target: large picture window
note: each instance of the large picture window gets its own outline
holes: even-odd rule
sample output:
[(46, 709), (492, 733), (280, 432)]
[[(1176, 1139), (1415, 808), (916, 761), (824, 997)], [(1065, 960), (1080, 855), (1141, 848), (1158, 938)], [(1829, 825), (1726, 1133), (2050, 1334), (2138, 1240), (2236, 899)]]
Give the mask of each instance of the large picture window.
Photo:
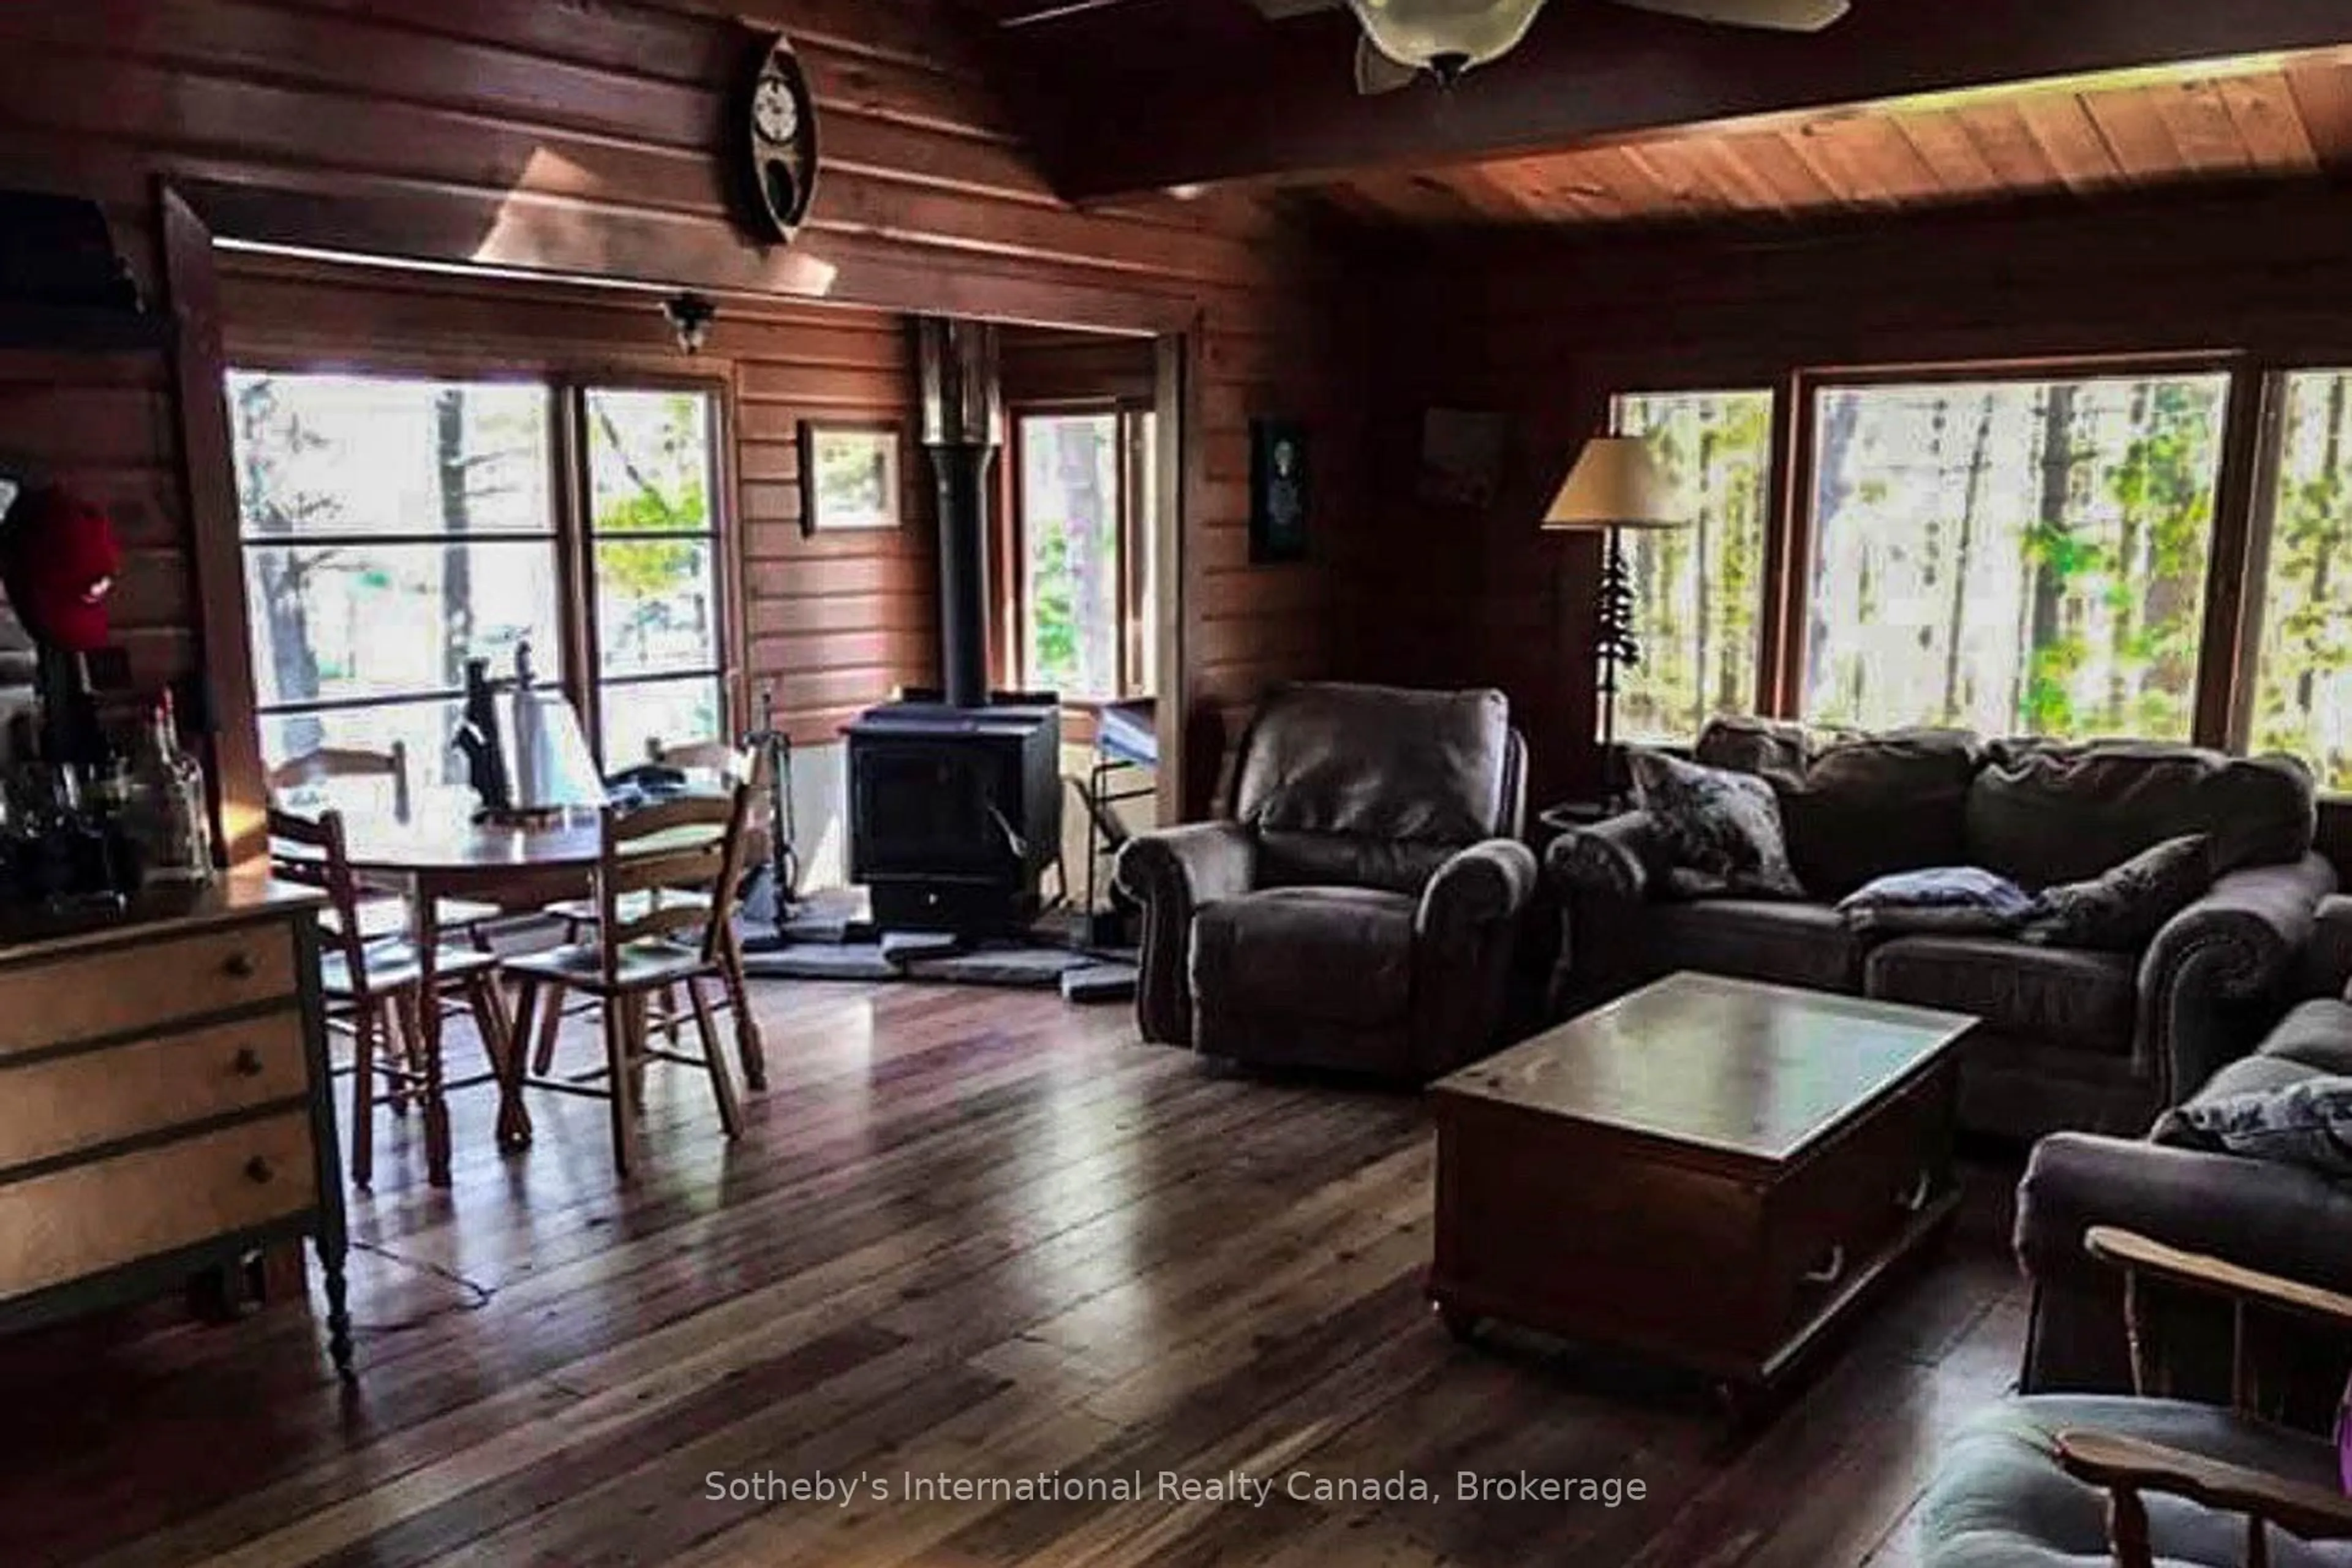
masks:
[[(607, 766), (639, 760), (647, 738), (686, 741), (720, 733), (722, 650), (714, 495), (714, 402), (709, 394), (238, 370), (227, 378), (263, 755), (271, 764), (325, 746), (407, 752), (421, 783), (436, 779), (457, 716), (467, 659), (483, 656), (503, 671), (527, 640), (539, 670), (596, 711)], [(561, 483), (556, 451), (569, 445), (585, 452), (581, 483)], [(559, 443), (559, 420), (578, 418), (583, 440)], [(572, 493), (584, 496), (585, 517), (572, 516)], [(570, 668), (581, 649), (591, 657), (585, 672)], [(584, 574), (591, 591), (567, 589)]]
[(2182, 741), (2191, 737), (2229, 377), (2217, 374), (1827, 386), (1815, 392), (1811, 555), (1801, 715), (1812, 721), (1870, 727), (1953, 724), (1987, 734), (2132, 735)]
[(2352, 371), (2300, 372), (2284, 376), (2276, 399), (2279, 416), (2269, 489), (2268, 527), (2259, 595), (2249, 604), (2254, 631), (2253, 694), (2247, 723), (2252, 749), (2297, 754), (2311, 764), (2323, 788), (2352, 792)]
[(1773, 395), (1761, 390), (1627, 395), (1615, 398), (1611, 416), (1617, 434), (1643, 437), (1679, 492), (1691, 526), (1672, 531), (1626, 531), (1622, 542), (1634, 593), (1633, 620), (1642, 642), (1642, 662), (1621, 676), (1617, 730), (1628, 741), (1687, 742), (1715, 713), (1751, 711), (1758, 700), (1759, 644), (1772, 455)]

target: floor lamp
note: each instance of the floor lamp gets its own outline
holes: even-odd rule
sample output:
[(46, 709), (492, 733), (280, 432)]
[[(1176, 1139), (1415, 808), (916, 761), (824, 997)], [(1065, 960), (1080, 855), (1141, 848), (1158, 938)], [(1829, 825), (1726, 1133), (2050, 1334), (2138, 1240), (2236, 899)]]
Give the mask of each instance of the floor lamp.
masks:
[(1669, 531), (1687, 525), (1673, 487), (1643, 439), (1631, 437), (1600, 437), (1587, 443), (1547, 512), (1542, 526), (1546, 531), (1605, 533), (1606, 544), (1598, 600), (1593, 649), (1598, 666), (1603, 799), (1613, 807), (1621, 801), (1615, 756), (1615, 708), (1622, 671), (1640, 666), (1640, 648), (1633, 623), (1634, 597), (1622, 543), (1624, 531)]

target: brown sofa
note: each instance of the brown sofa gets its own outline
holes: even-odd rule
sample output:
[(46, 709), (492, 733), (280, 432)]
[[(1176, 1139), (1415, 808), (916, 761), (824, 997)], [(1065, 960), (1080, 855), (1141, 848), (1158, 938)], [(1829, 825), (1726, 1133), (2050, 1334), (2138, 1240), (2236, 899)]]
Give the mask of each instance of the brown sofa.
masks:
[[(2133, 1437), (2333, 1493), (2338, 1483), (2336, 1447), (2325, 1440), (2348, 1357), (2341, 1330), (2321, 1318), (2257, 1310), (2244, 1320), (2255, 1375), (2242, 1389), (2263, 1418), (2237, 1415), (2234, 1302), (2216, 1293), (2182, 1291), (2143, 1279), (2138, 1302), (2158, 1398), (2135, 1397), (2122, 1275), (2087, 1252), (2086, 1233), (2099, 1226), (2134, 1232), (2165, 1246), (2300, 1284), (2352, 1292), (2352, 1190), (2310, 1170), (2178, 1145), (2179, 1135), (2162, 1128), (2147, 1142), (2063, 1133), (2038, 1145), (2020, 1192), (2016, 1246), (2034, 1289), (2021, 1398), (1982, 1412), (1947, 1444), (1918, 1517), (1920, 1561), (1936, 1568), (2059, 1568), (2110, 1561), (2107, 1496), (2061, 1473), (2053, 1458), (2057, 1433), (2094, 1430)], [(2252, 1055), (2225, 1066), (2189, 1102), (2352, 1072), (2352, 898), (2325, 900), (2300, 969), (2301, 1001)], [(2164, 1563), (2235, 1564), (2247, 1561), (2243, 1516), (2154, 1494), (2147, 1501), (2155, 1550)], [(2343, 1564), (2343, 1548), (2310, 1546), (2271, 1531), (2272, 1563)]]
[[(2068, 746), (2036, 741), (1981, 742), (1963, 733), (1831, 734), (1759, 721), (1717, 721), (1698, 741), (1696, 761), (1759, 774), (1773, 783), (1804, 900), (1663, 898), (1664, 859), (1650, 820), (1636, 811), (1554, 841), (1547, 859), (1567, 914), (1555, 1009), (1570, 1012), (1677, 970), (1697, 970), (1967, 1012), (1985, 1021), (1963, 1046), (1960, 1121), (1969, 1129), (2030, 1140), (2065, 1128), (2131, 1134), (2252, 1048), (2274, 1019), (2318, 902), (2336, 886), (2332, 868), (2311, 851), (2315, 804), (2308, 773), (2287, 758), (2237, 759), (2192, 748), (2124, 742)], [(1847, 929), (1834, 900), (1881, 874), (1937, 866), (1979, 865), (2035, 889), (2095, 876), (2159, 840), (2193, 831), (2211, 835), (2221, 874), (2209, 895), (2173, 919), (2141, 953), (2082, 952), (1989, 937), (1871, 937)]]
[(1287, 685), (1270, 692), (1244, 735), (1234, 763), (1232, 818), (1139, 836), (1121, 850), (1117, 878), (1144, 912), (1137, 1017), (1144, 1037), (1234, 1061), (1360, 1071), (1419, 1081), (1443, 1073), (1490, 1049), (1502, 1016), (1514, 936), (1538, 875), (1533, 854), (1519, 841), (1525, 751), (1498, 691), (1444, 693), (1325, 683)]
[[(2038, 1144), (2020, 1190), (2016, 1234), (2018, 1253), (2035, 1288), (2023, 1385), (2028, 1392), (2117, 1393), (2131, 1387), (2119, 1283), (2086, 1256), (2083, 1237), (2095, 1225), (2128, 1228), (2170, 1246), (2352, 1294), (2352, 1188), (2308, 1169), (2212, 1152), (2159, 1130), (2145, 1140), (2069, 1134)], [(2352, 1075), (2352, 897), (2325, 900), (2297, 972), (2297, 1001), (2252, 1054), (2225, 1066), (2190, 1099), (2192, 1102), (2283, 1088), (2316, 1077)], [(2226, 1309), (2178, 1302), (2167, 1334), (2187, 1397), (2227, 1398), (2229, 1324)], [(2332, 1364), (2310, 1381), (2324, 1404), (2342, 1386), (2341, 1371)]]

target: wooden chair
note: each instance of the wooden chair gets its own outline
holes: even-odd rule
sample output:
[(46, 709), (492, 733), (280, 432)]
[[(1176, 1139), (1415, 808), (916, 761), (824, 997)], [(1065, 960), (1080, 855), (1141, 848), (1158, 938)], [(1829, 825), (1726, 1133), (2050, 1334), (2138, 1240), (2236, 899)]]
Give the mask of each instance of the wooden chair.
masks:
[[(269, 771), (268, 782), (273, 799), (341, 780), (389, 779), (394, 816), (404, 823), (412, 816), (412, 803), (406, 744), (395, 739), (386, 752), (341, 747), (322, 747), (289, 757)], [(406, 900), (391, 889), (365, 889), (355, 912), (360, 935), (370, 941), (403, 936), (411, 929)], [(438, 912), (442, 930), (464, 933), (479, 952), (489, 949), (483, 925), (504, 913), (497, 905), (451, 900), (442, 901)]]
[[(2072, 1429), (2057, 1434), (2058, 1461), (2067, 1473), (2108, 1493), (2110, 1540), (2117, 1568), (2155, 1568), (2146, 1497), (2175, 1496), (2220, 1513), (2243, 1515), (2248, 1522), (2245, 1563), (2253, 1568), (2268, 1563), (2268, 1526), (2307, 1542), (2352, 1542), (2352, 1500), (2336, 1490), (2209, 1458), (2121, 1434)], [(2136, 1392), (2149, 1397), (2162, 1390), (2161, 1354), (2147, 1299), (2148, 1283), (2221, 1297), (2233, 1306), (2232, 1408), (2242, 1415), (2259, 1419), (2263, 1397), (2261, 1372), (2248, 1331), (2249, 1313), (2268, 1312), (2352, 1331), (2352, 1298), (2176, 1249), (2128, 1232), (2105, 1227), (2090, 1230), (2085, 1244), (2094, 1256), (2124, 1270)], [(2315, 1469), (2333, 1458), (2327, 1444), (2311, 1437)]]
[[(625, 1180), (635, 1169), (643, 1065), (653, 1057), (708, 1070), (726, 1136), (740, 1135), (740, 1111), (703, 982), (727, 983), (729, 938), (752, 786), (741, 781), (724, 795), (689, 796), (624, 814), (608, 807), (603, 815), (600, 862), (594, 876), (594, 941), (506, 960), (499, 967), (518, 984), (517, 1039), (530, 1038), (535, 1022), (560, 1015), (565, 991), (583, 992), (601, 1005), (605, 1052), (602, 1089), (584, 1082), (550, 1078), (535, 1058), (527, 1079), (520, 1047), (511, 1059), (512, 1093), (526, 1085), (609, 1100), (614, 1166)], [(654, 1047), (647, 1037), (647, 999), (672, 987), (682, 987), (690, 1004), (701, 1049), (699, 1058)], [(739, 1005), (735, 1026), (741, 1037), (749, 1013)]]
[[(723, 934), (720, 994), (716, 1009), (733, 1016), (740, 1064), (747, 1086), (755, 1092), (767, 1089), (763, 1037), (747, 1002), (747, 989), (739, 939), (730, 920)], [(656, 739), (647, 742), (647, 762), (690, 772), (706, 772), (742, 784), (753, 792), (752, 811), (758, 807), (759, 761), (722, 740), (668, 744)], [(583, 943), (600, 919), (596, 901), (593, 898), (561, 900), (542, 911), (564, 922), (566, 944)], [(677, 1049), (686, 1012), (674, 986), (656, 994), (648, 1005), (672, 1049)], [(542, 1078), (550, 1074), (562, 1014), (552, 1008), (538, 1021), (532, 1070)]]
[[(422, 968), (415, 951), (399, 942), (364, 938), (357, 914), (362, 890), (348, 858), (342, 817), (331, 810), (314, 819), (273, 807), (267, 816), (273, 875), (325, 892), (334, 921), (328, 930), (320, 970), (331, 1026), (349, 1031), (354, 1040), (351, 1173), (354, 1185), (367, 1189), (373, 1182), (373, 1118), (379, 1076), (384, 1080), (391, 1110), (403, 1115), (412, 1099), (422, 1107), (429, 1180), (436, 1187), (449, 1185), (451, 1155), (446, 1090), (504, 1079), (503, 1058), (511, 1054), (511, 1036), (495, 979), (496, 959), (488, 953), (447, 949), (436, 956), (436, 997), (422, 996)], [(490, 1072), (453, 1084), (446, 1081), (440, 1051), (426, 1048), (422, 1008), (458, 997), (472, 1015), (489, 1060)]]

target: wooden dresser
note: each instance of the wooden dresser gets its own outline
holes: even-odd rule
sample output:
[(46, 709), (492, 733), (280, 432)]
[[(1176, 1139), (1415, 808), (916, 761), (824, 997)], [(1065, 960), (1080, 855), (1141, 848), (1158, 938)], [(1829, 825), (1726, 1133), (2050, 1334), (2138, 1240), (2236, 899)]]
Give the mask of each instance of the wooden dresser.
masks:
[(127, 912), (79, 918), (0, 911), (0, 1329), (48, 1321), (109, 1303), (161, 1293), (207, 1267), (233, 1263), (263, 1246), (308, 1237), (315, 1241), (324, 1275), (331, 1349), (338, 1371), (350, 1374), (351, 1342), (343, 1279), (347, 1240), (318, 974), (315, 894), (242, 875), (206, 889), (142, 895)]

